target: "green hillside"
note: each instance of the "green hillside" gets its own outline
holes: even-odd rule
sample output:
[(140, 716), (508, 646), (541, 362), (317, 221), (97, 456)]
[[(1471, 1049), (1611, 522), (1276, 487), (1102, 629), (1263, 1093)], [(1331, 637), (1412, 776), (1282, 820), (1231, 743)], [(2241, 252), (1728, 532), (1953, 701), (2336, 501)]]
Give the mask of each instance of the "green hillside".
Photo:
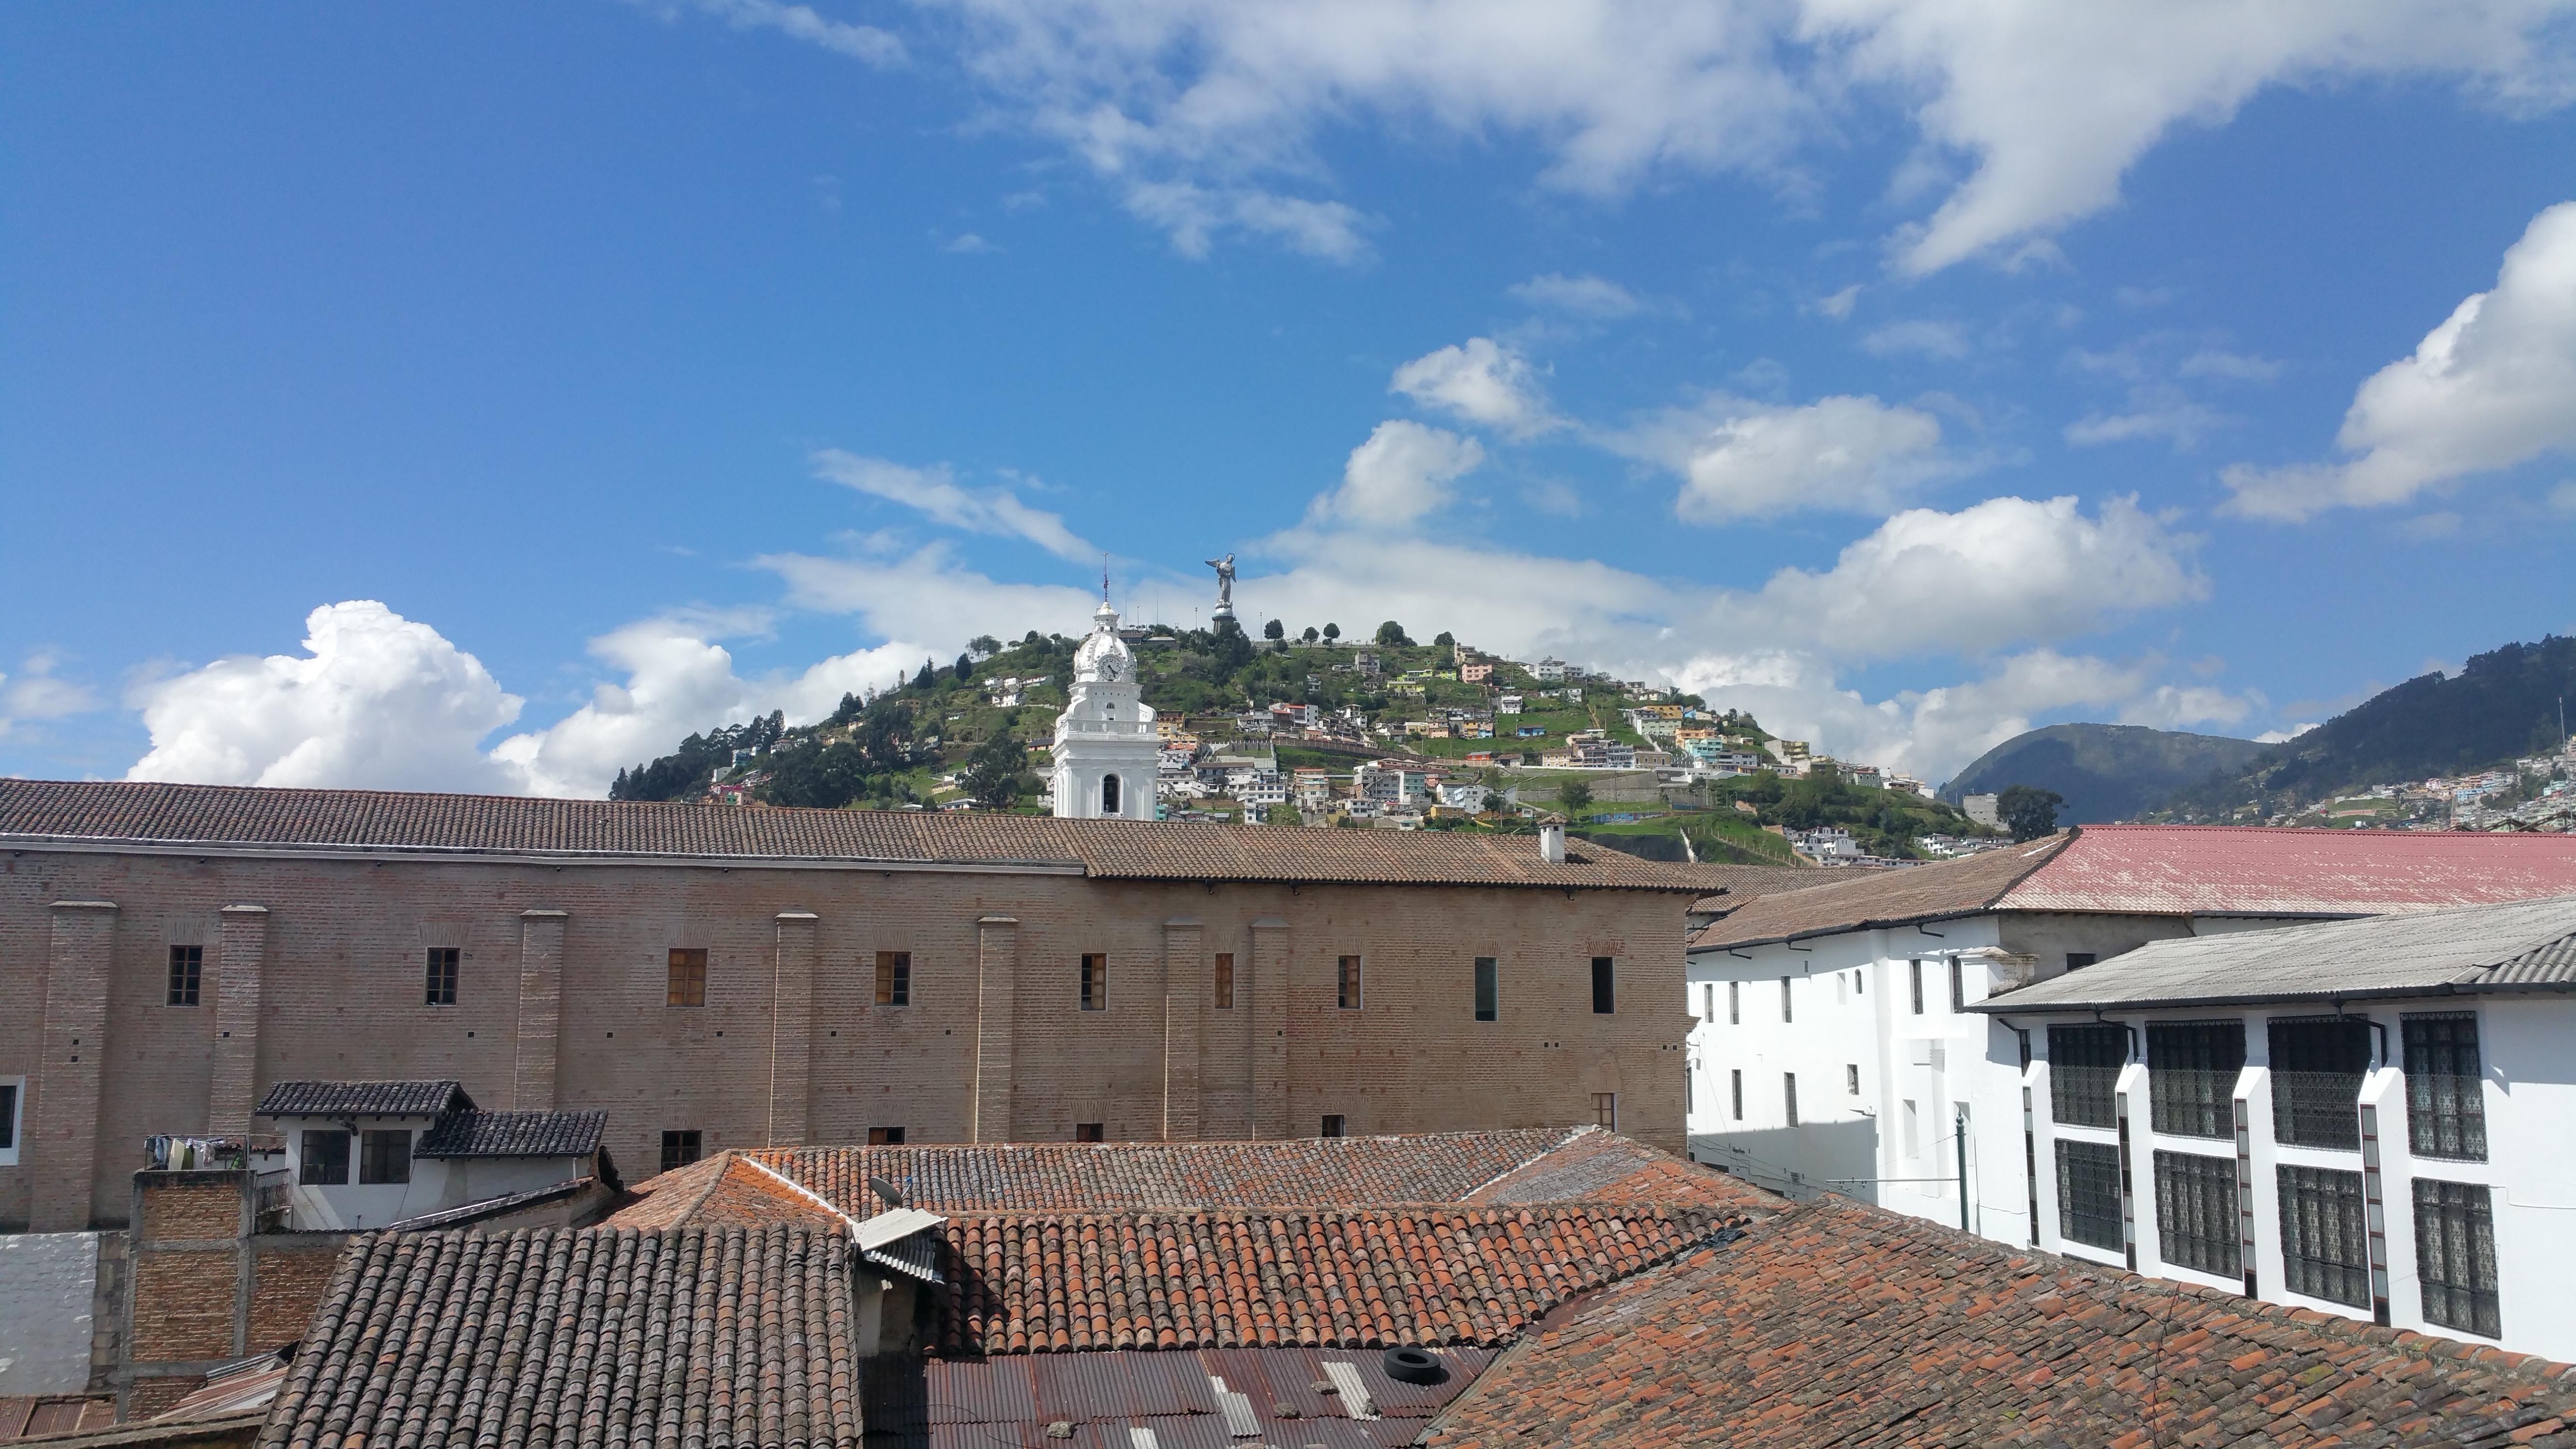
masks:
[(2065, 825), (2118, 822), (2164, 805), (2178, 790), (2205, 782), (2213, 775), (2240, 772), (2267, 748), (2249, 740), (2122, 725), (2079, 723), (2047, 726), (2015, 736), (1978, 757), (1938, 793), (1953, 805), (1972, 794), (1999, 793), (2017, 783), (2055, 792), (2065, 799), (2058, 818)]

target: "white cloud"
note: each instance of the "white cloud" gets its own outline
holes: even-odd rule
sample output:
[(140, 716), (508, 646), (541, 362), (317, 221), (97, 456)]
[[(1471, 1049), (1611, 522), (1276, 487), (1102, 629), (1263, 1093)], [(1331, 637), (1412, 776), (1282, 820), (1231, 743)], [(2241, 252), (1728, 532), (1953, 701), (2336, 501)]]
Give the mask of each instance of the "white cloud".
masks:
[(96, 693), (86, 685), (56, 676), (61, 659), (50, 651), (41, 650), (26, 656), (16, 677), (0, 671), (0, 737), (7, 736), (18, 722), (54, 720), (92, 711), (101, 706)]
[(918, 468), (828, 448), (813, 455), (816, 476), (919, 511), (941, 523), (970, 532), (1023, 538), (1068, 561), (1096, 558), (1099, 551), (1067, 528), (1059, 514), (1027, 507), (1007, 488), (974, 493), (959, 486), (947, 464)]
[(2185, 377), (2210, 377), (2241, 381), (2268, 382), (2277, 379), (2283, 370), (2283, 364), (2275, 360), (2212, 348), (2202, 350), (2184, 359), (2178, 366), (2178, 372)]
[(2267, 731), (2254, 737), (2254, 742), (2260, 744), (2275, 744), (2296, 738), (2318, 727), (2317, 722), (2303, 722), (2295, 725), (2286, 730)]
[(2245, 516), (2297, 521), (2336, 506), (2375, 507), (2404, 504), (2426, 490), (2443, 491), (2469, 475), (2511, 467), (2552, 451), (2576, 451), (2576, 201), (2542, 211), (2504, 257), (2496, 287), (2469, 297), (2406, 358), (2390, 364), (2362, 384), (2336, 438), (2348, 461), (2263, 469), (2236, 464), (2223, 475), (2234, 496), (2225, 507)]
[(1513, 349), (1484, 337), (1473, 337), (1463, 344), (1444, 347), (1399, 366), (1392, 375), (1390, 391), (1404, 394), (1423, 406), (1440, 409), (1469, 422), (1494, 428), (1516, 439), (1526, 438), (1563, 426), (1550, 409), (1535, 369)]
[(1850, 316), (1863, 289), (1860, 284), (1851, 284), (1834, 293), (1818, 299), (1812, 305), (1812, 310), (1836, 321), (1846, 320)]
[(1643, 312), (1645, 304), (1625, 287), (1595, 275), (1570, 276), (1549, 272), (1509, 287), (1509, 294), (1530, 306), (1597, 320), (1614, 320)]
[(1971, 350), (1963, 327), (1954, 321), (1908, 320), (1888, 324), (1871, 331), (1862, 340), (1862, 348), (1874, 356), (1885, 357), (1913, 354), (1939, 360), (1965, 359)]
[(1352, 524), (1405, 525), (1446, 504), (1452, 496), (1448, 484), (1482, 464), (1486, 454), (1476, 440), (1402, 419), (1383, 422), (1349, 455), (1341, 488), (1315, 499), (1309, 517)]
[[(907, 554), (870, 540), (857, 557), (834, 557), (785, 552), (756, 558), (754, 564), (777, 575), (787, 586), (787, 604), (800, 609), (856, 616), (865, 632), (883, 638), (926, 641), (944, 655), (980, 633), (1015, 639), (1031, 628), (1071, 635), (1087, 631), (1098, 594), (1083, 588), (998, 581), (959, 566), (945, 542), (936, 542)], [(1137, 617), (1176, 622), (1189, 620), (1188, 600), (1169, 590), (1155, 589), (1140, 595), (1123, 591), (1117, 600), (1123, 607), (1135, 601)]]
[(1896, 506), (1920, 486), (1965, 469), (1942, 449), (1940, 422), (1926, 411), (1884, 404), (1872, 396), (1832, 396), (1801, 406), (1769, 405), (1720, 394), (1694, 407), (1666, 410), (1607, 440), (1618, 452), (1669, 468), (1684, 479), (1675, 510), (1685, 520), (1708, 523), (1810, 510), (1874, 512)]
[(230, 657), (145, 687), (139, 706), (153, 746), (128, 772), (129, 779), (285, 786), (497, 790), (509, 788), (507, 774), (478, 750), (481, 738), (518, 718), (523, 701), (504, 691), (482, 664), (427, 625), (404, 619), (377, 601), (327, 604), (308, 615), (303, 656)]
[(1129, 212), (1165, 230), (1177, 251), (1196, 260), (1207, 257), (1219, 233), (1239, 232), (1280, 242), (1295, 251), (1324, 260), (1351, 265), (1366, 260), (1372, 251), (1363, 233), (1369, 221), (1362, 213), (1343, 203), (1303, 199), (1249, 186), (1207, 187), (1180, 181), (1131, 181), (1124, 200)]
[[(902, 41), (889, 32), (872, 27), (827, 19), (808, 6), (772, 0), (685, 0), (690, 7), (724, 20), (738, 30), (768, 29), (881, 68), (900, 64), (907, 56)], [(653, 6), (666, 12), (673, 7), (666, 1)]]
[(1001, 248), (976, 233), (966, 231), (943, 243), (941, 249), (947, 253), (968, 255), (997, 254)]
[(2191, 450), (2208, 432), (2234, 422), (2229, 416), (2183, 396), (2178, 390), (2158, 385), (2132, 389), (2129, 411), (2111, 414), (2095, 413), (2066, 426), (2063, 437), (2072, 445), (2087, 446), (2129, 441), (2164, 439), (2178, 449)]

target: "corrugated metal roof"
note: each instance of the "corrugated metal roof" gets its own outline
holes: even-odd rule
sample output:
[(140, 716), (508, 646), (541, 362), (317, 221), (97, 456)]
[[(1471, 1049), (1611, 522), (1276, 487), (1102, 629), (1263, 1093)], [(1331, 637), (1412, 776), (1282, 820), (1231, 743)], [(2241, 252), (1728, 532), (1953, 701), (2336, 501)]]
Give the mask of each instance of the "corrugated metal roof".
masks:
[(1997, 1013), (2401, 995), (2576, 987), (2576, 894), (2547, 899), (2368, 918), (2155, 942), (2101, 963), (1989, 998), (1975, 1009)]

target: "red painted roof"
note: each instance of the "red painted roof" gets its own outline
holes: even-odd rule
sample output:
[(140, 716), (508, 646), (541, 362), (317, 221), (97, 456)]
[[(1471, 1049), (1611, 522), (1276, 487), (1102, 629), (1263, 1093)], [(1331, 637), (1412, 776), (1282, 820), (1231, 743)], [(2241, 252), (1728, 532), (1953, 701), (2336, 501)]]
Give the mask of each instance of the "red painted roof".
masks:
[(2397, 913), (2576, 893), (2576, 836), (2504, 833), (2416, 832), (2163, 825), (2084, 826), (2068, 847), (2010, 888), (1996, 904), (1999, 909), (2274, 915), (2349, 915)]

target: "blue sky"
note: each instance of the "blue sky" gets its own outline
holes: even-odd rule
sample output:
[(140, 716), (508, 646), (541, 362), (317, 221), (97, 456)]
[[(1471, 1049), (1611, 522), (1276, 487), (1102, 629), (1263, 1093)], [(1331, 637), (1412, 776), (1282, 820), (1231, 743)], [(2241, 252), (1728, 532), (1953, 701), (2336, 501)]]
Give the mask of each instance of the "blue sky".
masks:
[(1246, 614), (1363, 631), (1379, 620), (1677, 681), (1838, 752), (1939, 778), (2031, 723), (2106, 718), (2249, 735), (2296, 728), (2385, 685), (2508, 640), (2576, 629), (2576, 207), (2576, 29), (2567, 7), (2533, 3), (2212, 5), (1866, 0), (1789, 3), (850, 3), (559, 1), (402, 7), (17, 5), (0, 12), (0, 471), (12, 605), (0, 618), (0, 772), (585, 793), (693, 729), (779, 707), (799, 719), (979, 632), (1079, 631), (1106, 552), (1120, 604), (1188, 624), (1208, 603), (1207, 556), (1240, 553)]

